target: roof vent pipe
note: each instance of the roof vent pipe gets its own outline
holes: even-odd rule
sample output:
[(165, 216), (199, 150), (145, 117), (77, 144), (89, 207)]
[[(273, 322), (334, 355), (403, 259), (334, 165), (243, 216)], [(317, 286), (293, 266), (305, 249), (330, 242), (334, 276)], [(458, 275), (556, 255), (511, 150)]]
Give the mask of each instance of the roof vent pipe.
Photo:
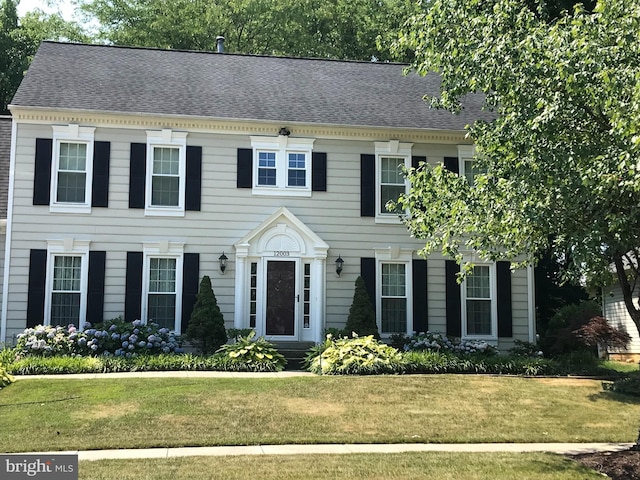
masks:
[(216, 38), (217, 52), (219, 53), (223, 53), (224, 51), (224, 43), (225, 39), (224, 36), (217, 36)]

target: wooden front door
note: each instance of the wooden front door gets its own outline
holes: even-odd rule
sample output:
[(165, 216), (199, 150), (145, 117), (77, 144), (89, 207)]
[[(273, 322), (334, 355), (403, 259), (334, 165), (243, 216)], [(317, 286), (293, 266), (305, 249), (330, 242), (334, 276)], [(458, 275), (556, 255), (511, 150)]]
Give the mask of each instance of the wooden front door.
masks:
[(267, 268), (266, 318), (266, 336), (296, 336), (296, 307), (297, 303), (296, 290), (296, 261), (267, 261)]

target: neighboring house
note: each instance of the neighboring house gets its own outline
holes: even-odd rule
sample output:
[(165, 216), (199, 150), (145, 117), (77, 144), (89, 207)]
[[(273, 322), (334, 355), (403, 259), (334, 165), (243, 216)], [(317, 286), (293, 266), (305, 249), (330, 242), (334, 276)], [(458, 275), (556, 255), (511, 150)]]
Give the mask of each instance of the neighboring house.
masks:
[[(626, 331), (631, 337), (631, 342), (625, 350), (619, 349), (609, 349), (609, 358), (616, 360), (628, 361), (630, 360), (635, 362), (640, 361), (640, 335), (637, 327), (629, 314), (624, 302), (622, 290), (618, 282), (603, 288), (603, 314), (610, 324), (617, 328)], [(640, 289), (637, 285), (633, 293), (633, 298), (637, 300), (640, 293)]]
[[(459, 116), (429, 108), (421, 97), (439, 92), (438, 76), (403, 75), (403, 65), (51, 43), (42, 43), (11, 105), (15, 141), (11, 153), (8, 228), (0, 341), (11, 343), (26, 326), (94, 322), (123, 315), (126, 320), (151, 319), (180, 333), (185, 331), (202, 275), (209, 275), (227, 327), (252, 328), (273, 341), (322, 341), (325, 328), (345, 326), (357, 276), (364, 277), (382, 335), (428, 330), (489, 341), (506, 350), (517, 340), (535, 341), (533, 268), (511, 271), (509, 262), (477, 262), (474, 272), (462, 285), (456, 284), (457, 265), (436, 254), (424, 260), (417, 253), (424, 243), (411, 237), (395, 213), (386, 212), (384, 204), (409, 188), (398, 167), (442, 163), (462, 175), (471, 167), (473, 147), (465, 136), (465, 125), (490, 114), (481, 111), (482, 97), (470, 96)], [(338, 275), (337, 259), (345, 261)]]

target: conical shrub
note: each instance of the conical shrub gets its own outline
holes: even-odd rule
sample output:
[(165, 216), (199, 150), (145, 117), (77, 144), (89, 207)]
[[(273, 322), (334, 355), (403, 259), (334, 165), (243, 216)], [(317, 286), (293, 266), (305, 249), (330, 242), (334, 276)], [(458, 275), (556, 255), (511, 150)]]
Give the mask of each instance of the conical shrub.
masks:
[(213, 291), (209, 276), (204, 276), (201, 281), (198, 293), (196, 297), (196, 302), (187, 327), (186, 334), (194, 346), (204, 354), (210, 354), (214, 352), (227, 342), (227, 336), (223, 316), (217, 304), (217, 300)]
[(354, 332), (359, 336), (364, 336), (373, 335), (376, 340), (380, 338), (376, 322), (376, 315), (365, 286), (364, 279), (360, 276), (356, 279), (354, 295), (346, 325), (346, 329), (348, 333)]

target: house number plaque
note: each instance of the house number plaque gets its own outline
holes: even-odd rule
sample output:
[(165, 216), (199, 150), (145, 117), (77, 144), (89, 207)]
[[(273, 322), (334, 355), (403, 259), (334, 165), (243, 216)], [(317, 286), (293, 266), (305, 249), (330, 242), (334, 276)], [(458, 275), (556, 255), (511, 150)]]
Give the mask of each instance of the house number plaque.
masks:
[(290, 252), (288, 251), (274, 251), (274, 256), (277, 257), (286, 257), (290, 256)]

